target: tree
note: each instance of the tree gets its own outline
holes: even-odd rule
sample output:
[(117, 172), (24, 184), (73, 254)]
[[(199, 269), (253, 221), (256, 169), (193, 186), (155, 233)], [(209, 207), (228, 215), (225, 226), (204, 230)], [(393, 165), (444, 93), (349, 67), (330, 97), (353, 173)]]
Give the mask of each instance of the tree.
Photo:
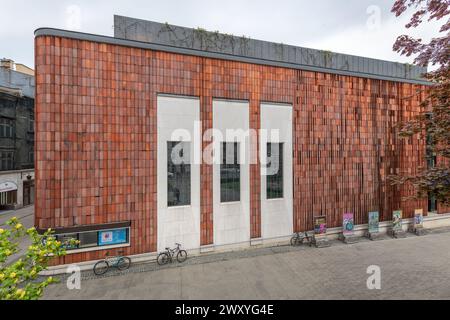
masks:
[[(0, 229), (0, 300), (38, 300), (42, 295), (44, 290), (47, 286), (55, 281), (54, 277), (39, 278), (39, 272), (47, 269), (49, 261), (55, 257), (65, 256), (66, 252), (63, 245), (52, 236), (53, 232), (50, 229), (41, 236), (34, 227), (26, 230), (17, 218), (13, 218), (6, 223), (8, 229)], [(13, 263), (8, 263), (8, 259), (13, 255), (19, 252), (19, 243), (26, 235), (31, 239), (31, 243), (23, 257)]]
[[(391, 11), (398, 17), (412, 10), (412, 15), (405, 28), (416, 28), (425, 21), (443, 20), (438, 37), (433, 38), (430, 42), (424, 43), (422, 39), (415, 39), (407, 35), (402, 35), (398, 37), (393, 47), (394, 51), (407, 56), (415, 55), (414, 63), (421, 66), (437, 66), (435, 70), (424, 75), (432, 84), (427, 91), (427, 97), (420, 105), (421, 109), (420, 114), (414, 118), (400, 125), (400, 136), (409, 137), (418, 134), (427, 140), (427, 154), (429, 166), (420, 170), (419, 174), (406, 176), (392, 176), (391, 179), (394, 184), (412, 184), (417, 191), (415, 198), (424, 198), (433, 195), (442, 205), (450, 205), (450, 107), (449, 103), (450, 83), (450, 0), (396, 0)], [(437, 165), (434, 160), (437, 156), (440, 160)]]

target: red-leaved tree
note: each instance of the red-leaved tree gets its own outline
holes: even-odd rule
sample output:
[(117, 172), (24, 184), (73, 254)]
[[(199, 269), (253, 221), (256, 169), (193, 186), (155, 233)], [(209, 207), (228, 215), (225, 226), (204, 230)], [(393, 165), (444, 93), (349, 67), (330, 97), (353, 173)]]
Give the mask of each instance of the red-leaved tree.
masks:
[[(427, 97), (421, 104), (421, 114), (405, 123), (401, 124), (400, 133), (401, 137), (408, 137), (419, 134), (427, 141), (427, 154), (429, 166), (421, 170), (419, 174), (410, 176), (395, 176), (391, 177), (394, 184), (412, 184), (417, 191), (416, 198), (424, 198), (433, 195), (442, 205), (450, 205), (450, 107), (449, 103), (450, 85), (450, 0), (396, 0), (391, 10), (397, 17), (407, 13), (413, 14), (405, 28), (416, 28), (422, 24), (433, 20), (442, 22), (438, 35), (427, 43), (420, 39), (416, 39), (404, 34), (398, 37), (393, 47), (394, 51), (403, 55), (415, 57), (414, 63), (421, 66), (435, 66), (435, 70), (427, 73), (425, 77), (432, 83), (427, 92)], [(433, 159), (440, 159), (436, 164)]]

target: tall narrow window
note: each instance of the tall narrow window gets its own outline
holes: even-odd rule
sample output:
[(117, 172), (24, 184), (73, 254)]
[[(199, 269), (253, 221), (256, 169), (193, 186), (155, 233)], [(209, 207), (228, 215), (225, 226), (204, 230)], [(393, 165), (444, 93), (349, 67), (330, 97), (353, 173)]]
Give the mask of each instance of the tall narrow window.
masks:
[(169, 141), (167, 144), (167, 157), (168, 169), (167, 173), (168, 189), (168, 207), (185, 206), (191, 204), (191, 175), (190, 152), (190, 142), (175, 142)]
[(240, 201), (240, 173), (239, 150), (239, 143), (230, 143), (226, 142), (221, 144), (222, 153), (221, 156), (221, 165), (220, 169), (221, 201), (223, 203)]
[(283, 198), (284, 194), (283, 185), (283, 143), (267, 143), (267, 176), (266, 185), (267, 199), (276, 199)]
[[(436, 166), (436, 161), (437, 159), (436, 154), (434, 151), (435, 144), (429, 129), (427, 127), (426, 134), (426, 152), (427, 164), (428, 168), (432, 168)], [(428, 120), (432, 120), (433, 118), (432, 114), (428, 113), (427, 115), (426, 113), (426, 119)]]
[(13, 170), (14, 168), (14, 152), (12, 151), (3, 151), (5, 152), (0, 152), (0, 171), (3, 170)]
[(0, 118), (0, 138), (13, 138), (14, 136), (14, 121), (10, 119), (4, 118)]
[(30, 151), (32, 152), (29, 152), (28, 156), (28, 160), (30, 164), (33, 164), (34, 162), (34, 151)]

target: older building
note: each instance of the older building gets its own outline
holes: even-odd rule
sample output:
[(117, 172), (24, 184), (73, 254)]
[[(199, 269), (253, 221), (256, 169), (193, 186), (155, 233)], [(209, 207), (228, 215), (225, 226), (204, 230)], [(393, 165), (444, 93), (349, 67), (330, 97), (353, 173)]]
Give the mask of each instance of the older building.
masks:
[[(187, 249), (198, 252), (284, 241), (295, 231), (312, 230), (314, 216), (325, 215), (331, 228), (341, 227), (343, 212), (354, 212), (357, 225), (367, 224), (368, 211), (379, 211), (381, 221), (391, 221), (393, 210), (402, 209), (405, 217), (412, 217), (416, 208), (427, 209), (427, 201), (406, 201), (402, 198), (413, 191), (394, 187), (386, 180), (388, 175), (400, 172), (415, 173), (425, 162), (425, 142), (416, 138), (401, 141), (394, 130), (396, 124), (417, 114), (425, 92), (413, 99), (406, 99), (419, 89), (426, 89), (427, 83), (419, 77), (426, 69), (402, 64), (266, 42), (122, 17), (115, 17), (115, 38), (46, 28), (36, 30), (36, 165), (37, 178), (36, 224), (40, 229), (55, 228), (60, 239), (76, 237), (81, 242), (61, 263), (99, 259), (106, 249), (124, 248), (127, 255), (153, 253), (179, 242)], [(239, 135), (230, 137), (224, 134), (229, 129), (239, 132), (257, 132), (256, 136)], [(279, 169), (269, 174), (263, 170), (267, 159)], [(207, 154), (214, 154), (217, 161), (208, 162)], [(264, 136), (266, 131), (277, 132), (275, 136)], [(173, 154), (180, 155), (181, 161), (174, 161)], [(217, 130), (212, 143), (211, 129)]]
[[(0, 210), (15, 209), (33, 204), (34, 202), (34, 77), (30, 68), (20, 65), (16, 70), (14, 61), (7, 59), (2, 59), (0, 66)], [(23, 70), (27, 72), (25, 73), (17, 70)]]

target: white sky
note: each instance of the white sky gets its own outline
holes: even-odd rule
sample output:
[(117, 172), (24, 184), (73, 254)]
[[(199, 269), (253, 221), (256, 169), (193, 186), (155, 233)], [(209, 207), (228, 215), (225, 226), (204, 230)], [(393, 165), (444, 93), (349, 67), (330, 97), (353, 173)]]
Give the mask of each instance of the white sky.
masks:
[(116, 14), (195, 28), (200, 27), (204, 29), (264, 40), (319, 49), (402, 62), (412, 62), (412, 58), (405, 58), (392, 51), (392, 46), (397, 36), (406, 33), (421, 37), (426, 40), (438, 34), (437, 24), (427, 24), (412, 32), (404, 28), (407, 18), (397, 18), (389, 12), (394, 0), (242, 0), (121, 0), (38, 0), (0, 0), (0, 58), (6, 57), (33, 67), (34, 63), (34, 30), (40, 27), (52, 27), (113, 36), (113, 15)]

